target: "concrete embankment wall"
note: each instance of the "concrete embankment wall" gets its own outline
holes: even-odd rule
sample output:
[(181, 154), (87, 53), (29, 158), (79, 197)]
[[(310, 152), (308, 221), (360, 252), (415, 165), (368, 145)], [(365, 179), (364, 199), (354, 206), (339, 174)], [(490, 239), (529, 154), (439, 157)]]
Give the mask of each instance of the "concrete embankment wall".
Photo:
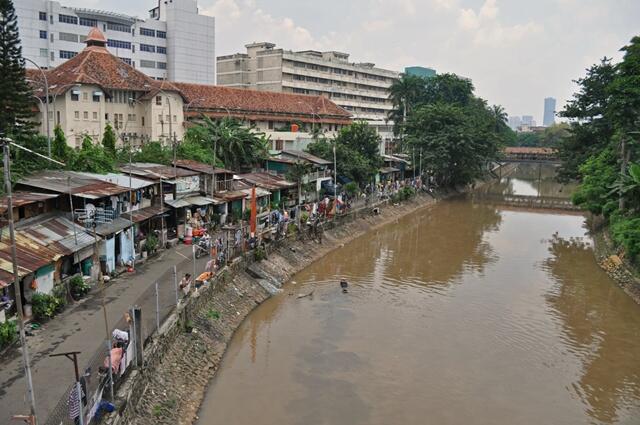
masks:
[(371, 211), (361, 212), (340, 218), (336, 224), (325, 230), (322, 245), (312, 241), (287, 240), (268, 248), (268, 258), (257, 263), (250, 257), (240, 259), (221, 271), (212, 285), (202, 289), (181, 306), (162, 328), (145, 350), (145, 366), (132, 372), (118, 392), (116, 403), (118, 411), (110, 416), (106, 422), (113, 424), (193, 424), (208, 384), (218, 368), (229, 341), (240, 324), (253, 309), (271, 296), (271, 289), (279, 287), (293, 275), (335, 248), (374, 228), (395, 220), (416, 210), (436, 202), (434, 198), (423, 193), (400, 205), (382, 205), (379, 215), (373, 215)]

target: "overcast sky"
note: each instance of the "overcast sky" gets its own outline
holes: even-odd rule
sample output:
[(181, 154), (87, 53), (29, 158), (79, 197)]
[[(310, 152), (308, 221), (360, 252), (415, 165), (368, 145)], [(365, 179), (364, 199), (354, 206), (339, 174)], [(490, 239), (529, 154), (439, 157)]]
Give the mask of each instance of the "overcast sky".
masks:
[[(635, 35), (640, 35), (640, 0), (265, 0), (199, 0), (201, 12), (216, 17), (216, 56), (244, 51), (244, 44), (254, 41), (270, 41), (288, 49), (338, 50), (351, 54), (351, 61), (373, 62), (382, 67), (402, 71), (405, 66), (418, 65), (435, 68), (438, 72), (453, 72), (473, 79), (477, 94), (494, 104), (502, 104), (510, 115), (533, 115), (538, 123), (542, 122), (543, 98), (549, 96), (558, 98), (558, 110), (575, 89), (571, 81), (584, 74), (584, 69), (604, 56), (620, 58), (618, 50)], [(146, 17), (149, 9), (155, 5), (155, 0), (59, 0), (64, 5), (106, 9)]]

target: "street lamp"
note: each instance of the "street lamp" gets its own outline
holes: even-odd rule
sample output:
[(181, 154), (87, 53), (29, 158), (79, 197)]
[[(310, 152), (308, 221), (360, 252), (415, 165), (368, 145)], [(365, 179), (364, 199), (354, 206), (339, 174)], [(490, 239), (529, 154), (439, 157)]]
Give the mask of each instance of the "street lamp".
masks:
[(43, 78), (45, 86), (45, 93), (46, 101), (44, 105), (46, 120), (47, 143), (48, 153), (49, 157), (51, 157), (51, 137), (49, 119), (49, 88), (48, 81), (46, 75), (44, 71), (37, 63), (30, 59), (25, 57), (24, 59), (34, 65), (40, 72)]

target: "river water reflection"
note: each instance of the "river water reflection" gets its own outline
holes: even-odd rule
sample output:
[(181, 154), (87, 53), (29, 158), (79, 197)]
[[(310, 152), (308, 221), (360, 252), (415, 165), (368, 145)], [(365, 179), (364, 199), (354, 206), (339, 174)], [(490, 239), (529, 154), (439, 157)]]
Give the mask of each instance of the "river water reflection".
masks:
[[(640, 423), (640, 307), (611, 282), (595, 262), (581, 216), (508, 209), (481, 204), (460, 197), (417, 212), (345, 245), (295, 276), (282, 293), (260, 306), (238, 330), (201, 408), (199, 425), (300, 424), (634, 424)], [(525, 166), (513, 178), (497, 183), (492, 190), (504, 191), (532, 184)], [(349, 294), (342, 294), (337, 281), (343, 276), (350, 281)], [(296, 299), (297, 293), (315, 290), (313, 298)], [(568, 191), (550, 188), (555, 196)]]

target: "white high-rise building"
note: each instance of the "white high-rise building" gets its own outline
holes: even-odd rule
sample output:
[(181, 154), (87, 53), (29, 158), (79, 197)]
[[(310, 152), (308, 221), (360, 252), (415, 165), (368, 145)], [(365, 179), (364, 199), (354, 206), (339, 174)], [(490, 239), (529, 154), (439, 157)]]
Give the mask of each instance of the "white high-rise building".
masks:
[[(159, 0), (157, 6), (150, 10), (149, 18), (143, 19), (115, 12), (62, 6), (59, 2), (50, 0), (18, 0), (15, 4), (22, 47), (24, 57), (33, 61), (43, 68), (53, 68), (78, 54), (84, 47), (83, 43), (91, 27), (97, 27), (106, 35), (109, 51), (126, 62), (153, 78), (205, 84), (215, 84), (215, 18), (198, 13), (197, 0)], [(31, 68), (32, 64), (27, 62), (26, 67)]]
[[(314, 51), (291, 51), (276, 47), (274, 43), (260, 42), (246, 45), (247, 52), (217, 57), (217, 84), (232, 87), (268, 91), (324, 96), (351, 113), (354, 119), (367, 121), (378, 130), (384, 144), (393, 142), (393, 123), (389, 122), (388, 115), (393, 108), (389, 89), (394, 80), (400, 77), (400, 72), (378, 68), (372, 63), (355, 63), (349, 61), (349, 54), (333, 51), (324, 52)], [(381, 145), (381, 152), (385, 153), (385, 145)]]

